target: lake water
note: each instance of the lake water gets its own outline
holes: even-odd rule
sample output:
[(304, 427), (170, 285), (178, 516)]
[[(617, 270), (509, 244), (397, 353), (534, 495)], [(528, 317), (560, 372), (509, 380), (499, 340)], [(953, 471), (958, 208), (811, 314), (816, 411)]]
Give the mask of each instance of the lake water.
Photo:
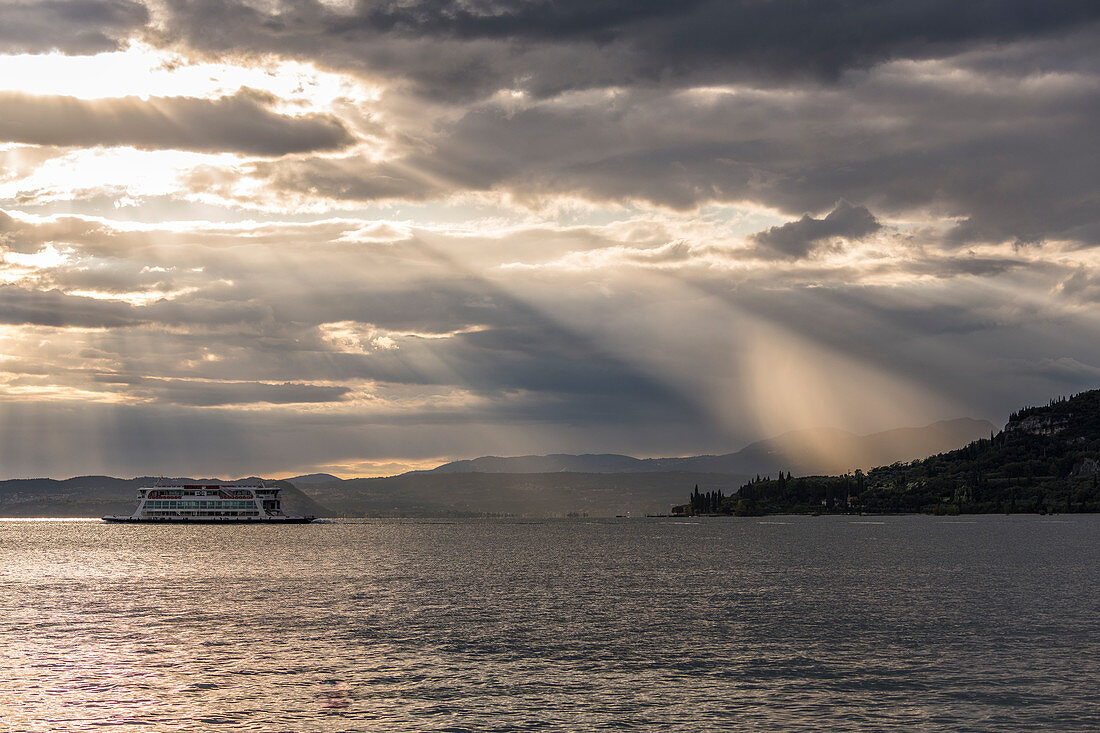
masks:
[(95, 522), (0, 521), (0, 731), (85, 731), (109, 725), (143, 731), (380, 731), (657, 730), (864, 731), (893, 729), (965, 731), (1100, 730), (1100, 516), (1050, 517), (781, 517), (678, 520), (376, 520), (287, 527), (107, 525)]

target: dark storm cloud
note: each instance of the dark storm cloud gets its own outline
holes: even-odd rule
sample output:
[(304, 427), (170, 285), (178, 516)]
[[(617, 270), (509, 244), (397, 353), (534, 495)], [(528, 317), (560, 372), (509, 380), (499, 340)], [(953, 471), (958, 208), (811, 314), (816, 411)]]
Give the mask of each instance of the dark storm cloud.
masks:
[(107, 301), (86, 297), (68, 295), (56, 290), (42, 291), (25, 288), (14, 285), (2, 285), (0, 289), (0, 323), (15, 325), (23, 324), (56, 327), (109, 328), (133, 325), (141, 320), (135, 316), (133, 307), (124, 303)]
[[(792, 215), (825, 211), (840, 199), (857, 202), (884, 218), (928, 211), (957, 223), (945, 240), (956, 247), (989, 240), (1031, 244), (1059, 238), (1090, 246), (1100, 241), (1098, 162), (1100, 3), (1068, 0), (951, 3), (944, 0), (713, 2), (361, 2), (345, 8), (310, 0), (266, 4), (204, 0), (173, 0), (164, 8), (167, 40), (233, 59), (270, 53), (363, 72), (389, 89), (378, 103), (379, 136), (386, 138), (386, 155), (264, 161), (251, 170), (268, 188), (234, 187), (240, 170), (195, 170), (183, 180), (188, 196), (222, 197), (229, 206), (289, 207), (315, 196), (351, 202), (432, 200), (473, 191), (501, 193), (520, 203), (538, 203), (542, 197), (575, 196), (602, 203), (637, 201), (687, 210), (709, 202), (758, 203)], [(65, 144), (125, 144), (270, 155), (346, 147), (352, 136), (336, 118), (278, 116), (265, 100), (247, 92), (219, 100), (126, 100), (38, 102), (0, 124), (8, 139)], [(454, 104), (422, 105), (401, 95), (411, 89)], [(517, 87), (529, 93), (514, 105), (491, 95)], [(728, 94), (695, 94), (697, 85), (734, 87)], [(908, 62), (939, 58), (939, 67)]]
[(125, 45), (127, 39), (148, 23), (149, 15), (144, 4), (127, 0), (18, 0), (0, 3), (0, 53), (34, 53), (58, 50), (70, 54), (88, 54), (116, 50)]
[(948, 63), (937, 69), (878, 69), (837, 88), (812, 87), (778, 94), (766, 90), (702, 91), (621, 90), (609, 96), (595, 93), (539, 103), (516, 111), (494, 104), (475, 105), (429, 136), (430, 149), (413, 148), (384, 164), (356, 157), (334, 160), (288, 160), (262, 164), (254, 170), (278, 191), (350, 200), (423, 199), (467, 191), (501, 191), (521, 201), (556, 195), (577, 196), (600, 202), (638, 200), (687, 210), (708, 202), (754, 201), (791, 213), (828, 210), (839, 200), (855, 201), (883, 216), (930, 209), (957, 222), (947, 242), (998, 241), (1035, 242), (1054, 237), (1093, 245), (1098, 239), (1100, 137), (1094, 133), (1100, 104), (1096, 80), (1012, 75), (956, 81), (957, 67)]
[(882, 227), (869, 210), (862, 206), (854, 206), (842, 201), (825, 217), (816, 219), (806, 214), (801, 219), (755, 234), (752, 238), (758, 246), (757, 253), (765, 258), (800, 259), (806, 257), (816, 248), (835, 238), (858, 240), (879, 231)]
[(268, 12), (245, 3), (216, 0), (172, 0), (168, 5), (167, 29), (198, 48), (214, 52), (273, 52), (309, 57), (336, 66), (392, 72), (413, 80), (421, 90), (439, 97), (466, 98), (517, 85), (540, 94), (594, 86), (665, 82), (675, 79), (782, 78), (835, 79), (844, 69), (866, 67), (891, 58), (928, 58), (977, 44), (1045, 36), (1100, 19), (1100, 7), (1088, 0), (979, 0), (962, 4), (945, 0), (897, 0), (877, 1), (732, 0), (690, 1), (681, 3), (610, 1), (460, 3), (423, 0), (408, 2), (359, 2), (351, 11), (333, 9), (313, 0), (285, 1)]
[(962, 275), (986, 277), (999, 275), (1019, 268), (1036, 267), (1035, 263), (1021, 258), (1007, 257), (980, 257), (972, 255), (968, 256), (926, 256), (906, 265), (903, 270), (911, 275), (922, 276), (931, 276), (937, 278), (950, 278)]
[(265, 156), (342, 148), (353, 142), (353, 137), (340, 121), (330, 116), (314, 114), (294, 118), (274, 112), (268, 107), (274, 100), (256, 92), (245, 90), (234, 95), (215, 99), (168, 97), (144, 99), (133, 97), (93, 100), (56, 96), (39, 96), (13, 92), (0, 93), (0, 140), (30, 144), (64, 146), (112, 146), (127, 145), (145, 149), (181, 149), (208, 152), (228, 151)]
[(693, 0), (673, 4), (657, 0), (638, 0), (634, 2), (622, 2), (618, 0), (595, 0), (587, 2), (549, 2), (545, 0), (499, 0), (489, 3), (443, 2), (438, 0), (414, 0), (414, 2), (363, 2), (358, 5), (356, 12), (329, 18), (328, 32), (338, 35), (365, 31), (415, 37), (427, 35), (467, 39), (482, 38), (519, 38), (527, 40), (584, 40), (609, 41), (616, 37), (623, 28), (639, 22), (665, 21), (691, 13), (705, 3)]
[[(1094, 121), (1100, 113), (1096, 76), (1100, 71), (1100, 5), (1092, 2), (850, 2), (528, 3), (364, 2), (344, 11), (304, 0), (266, 11), (243, 3), (171, 2), (167, 28), (198, 48), (214, 53), (275, 52), (412, 83), (419, 92), (457, 103), (413, 144), (395, 144), (394, 157), (292, 160), (259, 165), (253, 172), (291, 202), (311, 194), (344, 201), (428, 200), (471, 191), (503, 192), (523, 204), (548, 196), (577, 196), (599, 202), (639, 201), (687, 210), (708, 202), (755, 202), (792, 214), (824, 211), (838, 200), (854, 201), (885, 217), (932, 211), (956, 223), (945, 243), (1069, 240), (1089, 247), (1100, 240), (1099, 142)], [(484, 100), (505, 87), (531, 93), (517, 106)], [(686, 91), (694, 85), (733, 85), (731, 93), (703, 94)], [(940, 67), (905, 64), (914, 59), (942, 59)]]
[(242, 404), (287, 404), (335, 402), (343, 400), (351, 390), (346, 387), (300, 383), (271, 384), (259, 382), (227, 382), (145, 377), (131, 377), (109, 374), (99, 374), (94, 377), (95, 381), (110, 385), (127, 385), (129, 394), (171, 404), (203, 407)]

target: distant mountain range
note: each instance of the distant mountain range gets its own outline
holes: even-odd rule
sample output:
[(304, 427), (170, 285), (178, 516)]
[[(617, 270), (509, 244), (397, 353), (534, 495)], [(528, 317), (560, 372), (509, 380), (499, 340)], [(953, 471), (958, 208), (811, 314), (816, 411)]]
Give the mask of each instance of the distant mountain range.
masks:
[(697, 485), (705, 490), (731, 493), (757, 475), (777, 475), (780, 470), (801, 474), (841, 472), (918, 458), (948, 450), (989, 435), (997, 429), (987, 421), (963, 419), (935, 423), (921, 428), (906, 428), (860, 436), (837, 429), (801, 430), (754, 443), (733, 454), (644, 459), (615, 454), (554, 454), (542, 456), (485, 457), (448, 463), (434, 469), (381, 478), (342, 479), (326, 474), (312, 474), (286, 479), (307, 491), (323, 504), (350, 515), (464, 515), (488, 513), (559, 515), (573, 512), (597, 515), (665, 513)]
[(343, 480), (331, 474), (323, 473), (313, 473), (294, 477), (285, 480), (293, 484), (298, 487), (307, 487), (319, 485), (326, 485)]
[(734, 491), (750, 477), (741, 475), (680, 472), (604, 473), (566, 472), (542, 473), (455, 473), (411, 472), (392, 477), (348, 479), (331, 484), (306, 487), (308, 492), (320, 502), (350, 516), (476, 516), (480, 515), (561, 516), (570, 513), (604, 516), (626, 514), (667, 513), (671, 505), (695, 485), (728, 493)]
[[(781, 470), (799, 474), (840, 473), (919, 458), (956, 448), (995, 432), (997, 427), (987, 421), (964, 418), (938, 422), (920, 428), (901, 428), (862, 436), (834, 428), (823, 428), (795, 431), (751, 444), (739, 451), (721, 455), (705, 455), (689, 457), (640, 459), (618, 454), (554, 454), (538, 456), (502, 457), (490, 456), (446, 463), (430, 471), (436, 473), (543, 473), (566, 472), (602, 473), (685, 472), (751, 475), (777, 474)], [(313, 480), (313, 476), (288, 479), (301, 486), (300, 479), (308, 479), (311, 484), (325, 483)]]
[[(321, 472), (272, 483), (283, 486), (285, 505), (291, 513), (324, 516), (458, 516), (501, 514), (546, 516), (573, 513), (599, 515), (665, 513), (697, 485), (703, 490), (731, 493), (757, 475), (838, 473), (914, 459), (946, 451), (990, 435), (995, 426), (985, 421), (961, 419), (861, 436), (837, 429), (802, 430), (754, 443), (739, 451), (722, 455), (642, 459), (614, 454), (485, 457), (448, 463), (433, 469), (380, 478), (343, 479)], [(102, 476), (82, 476), (64, 480), (22, 479), (0, 481), (0, 516), (99, 516), (133, 511), (137, 488), (157, 481), (151, 477), (124, 479)], [(199, 484), (213, 479), (171, 479)]]

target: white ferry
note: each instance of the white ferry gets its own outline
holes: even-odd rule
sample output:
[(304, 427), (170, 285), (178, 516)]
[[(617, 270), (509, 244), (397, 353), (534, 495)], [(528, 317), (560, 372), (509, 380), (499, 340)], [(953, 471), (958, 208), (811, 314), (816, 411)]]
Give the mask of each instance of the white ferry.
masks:
[(138, 506), (131, 516), (114, 515), (101, 517), (106, 522), (155, 523), (261, 523), (300, 524), (314, 521), (315, 516), (288, 516), (283, 512), (279, 495), (281, 489), (256, 486), (210, 484), (144, 487), (137, 490)]

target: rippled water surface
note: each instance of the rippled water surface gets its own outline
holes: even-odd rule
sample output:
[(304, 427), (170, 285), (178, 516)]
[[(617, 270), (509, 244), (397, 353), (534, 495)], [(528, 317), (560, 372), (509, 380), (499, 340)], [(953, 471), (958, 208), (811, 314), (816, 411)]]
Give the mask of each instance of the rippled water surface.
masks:
[(145, 731), (593, 730), (604, 728), (646, 730), (1100, 730), (1100, 516), (1008, 518), (848, 517), (671, 520), (425, 521), (383, 520), (287, 527), (106, 525), (95, 522), (0, 521), (0, 729), (14, 731), (93, 730), (109, 725)]

